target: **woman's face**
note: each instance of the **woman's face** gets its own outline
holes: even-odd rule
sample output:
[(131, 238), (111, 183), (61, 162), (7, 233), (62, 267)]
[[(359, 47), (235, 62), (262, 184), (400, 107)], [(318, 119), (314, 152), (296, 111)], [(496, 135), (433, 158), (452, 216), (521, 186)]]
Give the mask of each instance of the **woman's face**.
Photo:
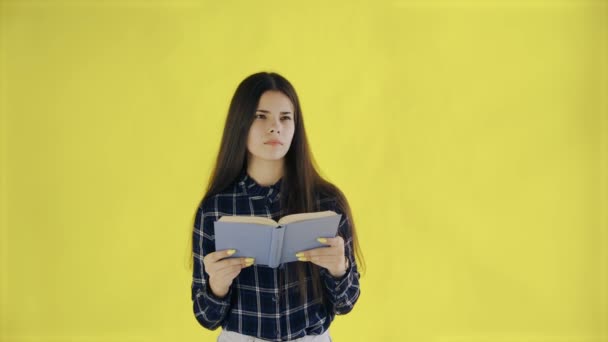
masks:
[[(254, 120), (249, 130), (247, 144), (248, 151), (255, 157), (269, 161), (282, 159), (288, 152), (293, 136), (295, 128), (294, 121), (294, 111), (292, 103), (286, 95), (279, 91), (267, 91), (262, 94), (258, 103), (257, 110), (254, 114)], [(278, 144), (270, 143), (273, 141), (278, 141)]]

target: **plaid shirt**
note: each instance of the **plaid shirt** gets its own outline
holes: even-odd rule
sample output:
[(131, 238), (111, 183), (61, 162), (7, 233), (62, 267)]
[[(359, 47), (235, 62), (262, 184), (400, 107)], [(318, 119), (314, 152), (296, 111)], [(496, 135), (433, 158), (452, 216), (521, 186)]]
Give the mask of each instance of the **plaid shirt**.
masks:
[(345, 242), (345, 254), (349, 261), (349, 266), (345, 275), (335, 279), (325, 268), (319, 267), (324, 292), (329, 300), (329, 304), (324, 306), (320, 299), (313, 299), (312, 288), (311, 267), (318, 267), (308, 262), (306, 282), (308, 283), (307, 300), (302, 306), (300, 298), (297, 275), (294, 271), (295, 262), (284, 264), (277, 268), (255, 265), (242, 269), (239, 275), (234, 279), (227, 295), (223, 298), (215, 297), (207, 285), (209, 277), (204, 268), (203, 256), (215, 251), (213, 222), (225, 215), (240, 215), (263, 216), (277, 220), (283, 215), (280, 209), (280, 181), (270, 186), (260, 186), (243, 170), (238, 178), (228, 190), (209, 198), (199, 205), (193, 232), (193, 244), (194, 260), (192, 290), (193, 311), (198, 322), (207, 329), (214, 330), (221, 325), (223, 329), (272, 341), (288, 341), (308, 335), (320, 335), (326, 331), (336, 314), (345, 314), (351, 311), (360, 294), (359, 283), (359, 275), (354, 257), (348, 219), (344, 214), (336, 209), (334, 198), (315, 198), (319, 211), (332, 210), (342, 215), (338, 230)]

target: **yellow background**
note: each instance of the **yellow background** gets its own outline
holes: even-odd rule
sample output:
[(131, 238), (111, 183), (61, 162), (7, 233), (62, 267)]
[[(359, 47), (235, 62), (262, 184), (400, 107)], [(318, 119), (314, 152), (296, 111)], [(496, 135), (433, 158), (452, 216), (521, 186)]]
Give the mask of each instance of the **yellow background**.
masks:
[(336, 341), (489, 342), (608, 342), (608, 176), (608, 1), (268, 1), (2, 1), (0, 6), (1, 210), (1, 340), (9, 341), (214, 341), (219, 331), (206, 331), (194, 318), (190, 295), (191, 271), (187, 268), (190, 226), (218, 148), (230, 98), (241, 79), (261, 70), (280, 72), (294, 84), (301, 101), (312, 150), (323, 174), (345, 192), (351, 205), (369, 270), (361, 280), (362, 295), (351, 314), (337, 317), (329, 330)]

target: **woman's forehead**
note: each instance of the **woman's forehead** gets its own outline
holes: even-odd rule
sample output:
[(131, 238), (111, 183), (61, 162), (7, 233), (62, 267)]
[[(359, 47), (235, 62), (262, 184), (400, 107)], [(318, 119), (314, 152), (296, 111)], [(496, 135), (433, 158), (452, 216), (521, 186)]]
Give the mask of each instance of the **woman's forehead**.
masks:
[(293, 105), (290, 100), (286, 95), (281, 92), (277, 91), (266, 91), (260, 98), (259, 103), (258, 101), (257, 111), (266, 112), (270, 112), (293, 113)]

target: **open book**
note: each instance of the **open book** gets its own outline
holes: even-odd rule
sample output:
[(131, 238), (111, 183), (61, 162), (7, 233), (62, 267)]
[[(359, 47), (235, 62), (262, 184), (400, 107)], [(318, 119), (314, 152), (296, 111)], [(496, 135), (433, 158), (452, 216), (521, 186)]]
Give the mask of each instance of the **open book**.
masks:
[(282, 217), (278, 222), (267, 217), (251, 216), (223, 216), (218, 220), (214, 222), (215, 236), (215, 246), (217, 251), (227, 249), (237, 249), (231, 257), (250, 257), (255, 258), (254, 263), (275, 268), (284, 263), (297, 261), (296, 253), (302, 251), (328, 245), (316, 241), (320, 237), (335, 237), (342, 214), (338, 214), (333, 211), (316, 212), (293, 214)]

